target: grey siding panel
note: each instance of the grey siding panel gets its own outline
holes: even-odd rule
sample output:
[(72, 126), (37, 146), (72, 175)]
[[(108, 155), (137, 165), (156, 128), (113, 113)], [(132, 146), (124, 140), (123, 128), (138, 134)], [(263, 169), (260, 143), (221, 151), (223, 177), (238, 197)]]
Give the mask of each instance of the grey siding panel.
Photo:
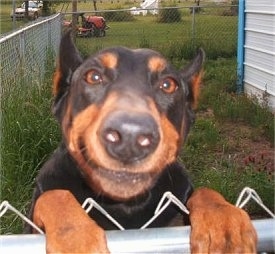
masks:
[(274, 58), (275, 54), (271, 51), (267, 50), (266, 51), (260, 48), (254, 47), (245, 47), (246, 52), (244, 64), (247, 65), (252, 65), (258, 67), (259, 69), (263, 69), (263, 72), (268, 73), (275, 73), (274, 68)]
[[(269, 34), (265, 33), (261, 33), (253, 31), (246, 31), (247, 34), (246, 39), (246, 45), (249, 47), (261, 49), (265, 51), (268, 51), (274, 54), (275, 53), (274, 48), (274, 35)], [(261, 36), (261, 40), (257, 39)]]

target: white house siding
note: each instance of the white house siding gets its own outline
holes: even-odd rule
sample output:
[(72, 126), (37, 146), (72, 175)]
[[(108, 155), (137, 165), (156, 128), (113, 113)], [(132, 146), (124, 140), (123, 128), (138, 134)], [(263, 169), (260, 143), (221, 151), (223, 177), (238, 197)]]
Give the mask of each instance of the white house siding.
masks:
[(255, 96), (261, 100), (261, 99), (265, 98), (265, 102), (267, 102), (274, 112), (275, 110), (275, 0), (246, 0), (245, 11), (246, 17), (245, 24), (244, 67), (244, 89), (247, 94)]

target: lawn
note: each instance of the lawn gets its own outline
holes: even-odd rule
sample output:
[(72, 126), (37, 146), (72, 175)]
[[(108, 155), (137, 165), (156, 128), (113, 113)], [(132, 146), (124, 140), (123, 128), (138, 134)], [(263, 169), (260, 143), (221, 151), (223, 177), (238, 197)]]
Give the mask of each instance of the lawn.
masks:
[[(157, 23), (155, 16), (138, 17), (132, 22), (121, 22), (111, 21), (107, 23), (111, 28), (107, 32), (107, 36), (103, 38), (78, 38), (76, 42), (84, 57), (104, 47), (119, 45), (134, 47), (149, 47), (159, 50), (175, 65), (179, 68), (186, 63), (194, 53), (197, 47), (201, 46), (205, 49), (207, 56), (203, 86), (195, 124), (179, 158), (185, 165), (193, 180), (196, 187), (208, 186), (219, 191), (229, 200), (234, 203), (243, 187), (248, 186), (255, 189), (269, 208), (273, 210), (274, 204), (274, 126), (273, 115), (265, 108), (260, 107), (255, 101), (247, 98), (243, 95), (236, 94), (236, 17), (226, 17), (218, 15), (210, 15), (206, 10), (204, 14), (196, 16), (196, 29), (192, 31), (192, 17), (186, 12), (181, 21), (173, 24)], [(28, 84), (21, 82), (8, 88), (2, 88), (1, 101), (2, 120), (1, 125), (1, 200), (8, 200), (25, 214), (31, 197), (34, 180), (38, 170), (59, 143), (60, 133), (56, 122), (50, 113), (52, 100), (51, 95), (52, 77), (54, 66), (54, 59), (50, 58), (47, 67), (47, 73), (42, 82), (38, 84)], [(22, 231), (22, 222), (9, 212), (1, 221), (1, 234), (17, 233)], [(252, 217), (267, 216), (264, 212), (256, 206), (249, 206), (248, 210)], [(1, 14), (10, 12), (8, 5), (1, 4)], [(0, 22), (8, 31), (8, 24)], [(84, 8), (83, 2), (78, 6)]]
[(11, 16), (10, 18), (10, 14), (12, 9), (12, 4), (11, 0), (10, 2), (1, 1), (0, 6), (0, 34), (3, 34), (11, 31), (14, 29), (16, 29), (26, 25), (27, 22), (25, 21), (19, 20), (14, 23), (13, 22)]
[[(101, 48), (116, 45), (122, 45), (130, 47), (150, 47), (167, 53), (167, 57), (172, 58), (190, 58), (189, 52), (182, 51), (182, 48), (188, 48), (191, 44), (193, 48), (202, 47), (207, 51), (208, 58), (216, 58), (220, 56), (231, 56), (236, 54), (237, 16), (226, 16), (222, 14), (229, 9), (228, 5), (222, 6), (220, 4), (218, 9), (211, 2), (204, 2), (204, 7), (199, 15), (191, 16), (189, 6), (193, 6), (194, 1), (183, 1), (175, 3), (174, 1), (167, 0), (161, 2), (161, 7), (174, 6), (180, 7), (169, 14), (171, 16), (176, 15), (176, 11), (180, 12), (181, 20), (176, 22), (164, 23), (157, 22), (158, 17), (153, 15), (141, 16), (135, 16), (133, 21), (127, 23), (127, 12), (121, 12), (120, 9), (127, 9), (138, 4), (131, 1), (105, 1), (96, 3), (99, 11), (96, 15), (103, 15), (106, 19), (107, 23), (110, 27), (105, 38), (96, 38), (88, 41), (82, 40), (82, 44), (92, 44), (95, 51)], [(25, 21), (16, 21), (14, 25), (9, 15), (12, 8), (12, 1), (4, 1), (0, 3), (1, 33), (12, 30), (13, 25), (15, 29), (27, 24)], [(82, 1), (78, 3), (78, 12), (84, 12), (88, 15), (94, 15), (92, 4), (88, 1)], [(52, 12), (65, 11), (70, 12), (72, 7), (69, 0), (67, 4), (56, 4), (52, 6)], [(123, 22), (117, 22), (112, 19), (112, 15), (117, 15), (121, 17)], [(71, 20), (71, 15), (65, 15), (64, 19)], [(18, 6), (22, 1), (17, 1)], [(222, 41), (223, 48), (220, 46)]]

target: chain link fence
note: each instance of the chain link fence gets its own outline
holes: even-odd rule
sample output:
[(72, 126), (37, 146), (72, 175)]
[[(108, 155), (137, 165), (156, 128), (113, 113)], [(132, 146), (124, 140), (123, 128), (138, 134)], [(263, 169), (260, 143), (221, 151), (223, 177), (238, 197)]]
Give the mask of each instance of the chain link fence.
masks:
[[(31, 185), (37, 170), (47, 154), (51, 152), (56, 145), (58, 133), (49, 114), (50, 101), (47, 100), (44, 89), (36, 93), (40, 88), (47, 69), (47, 63), (49, 54), (57, 55), (63, 25), (72, 20), (72, 13), (58, 14), (0, 38), (0, 71), (1, 87), (0, 93), (2, 118), (1, 123), (0, 147), (2, 160), (2, 180), (1, 188), (2, 196), (24, 210), (30, 194)], [(138, 14), (132, 12), (140, 10), (126, 9), (120, 9), (92, 12), (85, 11), (84, 16), (103, 16), (109, 29), (102, 33), (93, 33), (89, 36), (82, 36), (75, 40), (84, 56), (105, 47), (120, 45), (133, 48), (140, 47), (146, 47), (158, 50), (175, 63), (179, 62), (192, 57), (197, 47), (203, 47), (206, 52), (208, 58), (227, 57), (236, 55), (237, 29), (237, 16), (233, 15), (232, 6), (220, 6), (180, 7), (164, 7), (156, 9), (152, 13), (147, 9)], [(20, 232), (21, 224), (11, 218), (0, 227), (4, 233), (16, 230)], [(78, 26), (83, 27), (82, 20), (80, 20)], [(46, 84), (49, 91), (50, 84)], [(30, 90), (35, 90), (32, 94)]]
[[(52, 70), (54, 66), (54, 59), (58, 52), (61, 35), (61, 15), (58, 14), (53, 16), (30, 23), (30, 25), (0, 38), (0, 78), (1, 82), (0, 89), (0, 103), (1, 107), (0, 114), (0, 158), (1, 198), (7, 198), (16, 202), (22, 210), (24, 210), (30, 197), (34, 176), (36, 171), (39, 167), (48, 151), (52, 149), (55, 145), (51, 138), (51, 135), (57, 139), (58, 134), (55, 130), (54, 122), (50, 116), (50, 93)], [(16, 220), (10, 218), (2, 223), (0, 218), (0, 230), (7, 233), (11, 231), (16, 232), (15, 228), (23, 226)]]
[[(176, 7), (163, 7), (156, 9), (128, 8), (130, 9), (117, 9), (101, 11), (85, 11), (83, 20), (83, 12), (77, 12), (78, 17), (79, 37), (96, 38), (93, 40), (83, 40), (78, 42), (83, 50), (87, 49), (87, 54), (93, 51), (109, 46), (120, 45), (131, 47), (146, 47), (158, 50), (170, 59), (176, 58), (179, 59), (192, 57), (194, 50), (200, 47), (204, 48), (208, 57), (214, 59), (221, 57), (231, 57), (236, 55), (237, 47), (237, 5), (204, 5), (206, 6)], [(104, 28), (101, 24), (94, 19), (89, 18), (94, 15), (101, 16), (105, 19), (108, 28), (105, 33), (93, 32)], [(72, 13), (66, 13), (64, 16), (65, 22), (72, 20)]]
[[(97, 209), (100, 213), (117, 226), (119, 230), (105, 231), (108, 247), (111, 253), (130, 253), (134, 254), (141, 253), (190, 253), (190, 226), (158, 228), (147, 228), (171, 203), (184, 213), (190, 214), (187, 207), (170, 192), (165, 192), (157, 205), (155, 212), (151, 219), (139, 229), (125, 230), (121, 224), (117, 221), (101, 206), (94, 199), (90, 198), (86, 199), (81, 207), (88, 213), (93, 209)], [(22, 252), (41, 253), (45, 254), (45, 236), (43, 231), (30, 221), (7, 201), (0, 202), (0, 218), (6, 214), (9, 209), (37, 230), (40, 235), (0, 235), (1, 249), (5, 254)], [(240, 194), (235, 205), (241, 209), (250, 201), (254, 201), (272, 217), (271, 219), (261, 219), (252, 221), (258, 236), (257, 251), (263, 254), (273, 250), (275, 233), (273, 229), (275, 225), (275, 216), (263, 203), (256, 191), (246, 186)]]
[[(105, 20), (109, 29), (102, 33), (98, 33), (86, 34), (82, 32), (81, 37), (94, 37), (94, 39), (89, 41), (85, 40), (78, 40), (84, 55), (105, 47), (117, 45), (132, 47), (146, 47), (158, 50), (170, 59), (177, 59), (190, 58), (194, 54), (194, 50), (199, 47), (203, 47), (208, 57), (214, 59), (218, 57), (222, 57), (235, 56), (237, 48), (237, 21), (236, 10), (237, 6), (231, 5), (216, 5), (212, 6), (174, 7), (164, 7), (156, 9), (119, 9), (91, 12), (85, 12), (84, 17), (86, 18), (92, 15), (102, 16)], [(61, 35), (60, 14), (27, 27), (0, 39), (1, 61), (0, 69), (1, 73), (1, 89), (8, 89), (10, 85), (18, 83), (18, 80), (23, 80), (28, 83), (41, 80), (44, 74), (46, 57), (49, 50), (53, 48), (56, 54)], [(78, 28), (83, 28), (90, 22), (97, 29), (101, 29), (97, 21), (85, 21), (79, 18)], [(72, 19), (72, 13), (63, 14), (64, 21)]]
[(1, 57), (0, 66), (1, 88), (1, 96), (4, 96), (5, 92), (9, 91), (12, 87), (21, 84), (39, 84), (43, 79), (45, 72), (47, 57), (50, 52), (57, 54), (61, 33), (61, 15), (59, 14), (33, 24), (8, 35), (4, 37), (0, 38), (0, 59)]

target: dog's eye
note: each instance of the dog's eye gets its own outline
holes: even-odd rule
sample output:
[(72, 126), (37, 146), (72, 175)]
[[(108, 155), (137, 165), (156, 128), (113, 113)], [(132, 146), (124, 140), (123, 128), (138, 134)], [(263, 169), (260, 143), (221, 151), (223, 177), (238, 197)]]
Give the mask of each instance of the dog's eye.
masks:
[(92, 85), (101, 84), (102, 82), (102, 77), (100, 73), (98, 71), (94, 70), (89, 70), (91, 71), (88, 71), (86, 75), (86, 79), (87, 83), (88, 83)]
[(163, 80), (160, 85), (160, 89), (164, 92), (168, 94), (172, 94), (173, 93), (178, 89), (178, 85), (176, 81), (172, 78), (167, 78)]

